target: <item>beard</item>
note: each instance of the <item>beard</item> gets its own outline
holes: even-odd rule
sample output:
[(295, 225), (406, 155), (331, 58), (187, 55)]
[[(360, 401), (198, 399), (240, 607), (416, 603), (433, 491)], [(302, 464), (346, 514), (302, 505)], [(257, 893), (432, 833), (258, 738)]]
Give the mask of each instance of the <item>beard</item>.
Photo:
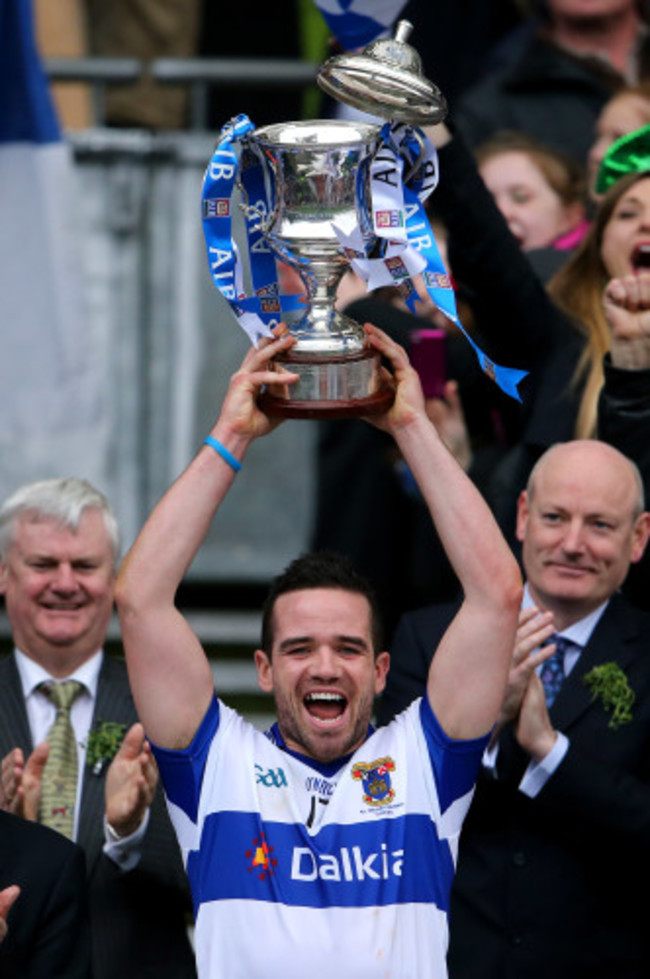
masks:
[[(287, 746), (321, 763), (330, 763), (353, 752), (365, 739), (372, 714), (375, 692), (368, 694), (360, 694), (352, 708), (354, 716), (349, 716), (345, 728), (328, 733), (326, 727), (319, 732), (308, 726), (308, 721), (301, 717), (300, 711), (305, 709), (302, 700), (296, 709), (290, 700), (276, 694), (276, 713), (278, 726)], [(347, 711), (351, 711), (351, 703), (348, 699)]]

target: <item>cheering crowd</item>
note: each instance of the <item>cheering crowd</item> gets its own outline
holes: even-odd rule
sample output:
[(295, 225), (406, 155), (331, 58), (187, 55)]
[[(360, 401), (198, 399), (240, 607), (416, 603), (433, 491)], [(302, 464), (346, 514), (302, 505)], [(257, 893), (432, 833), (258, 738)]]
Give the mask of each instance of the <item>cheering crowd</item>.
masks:
[[(296, 339), (283, 323), (248, 353), (232, 376), (205, 443), (157, 503), (125, 557), (110, 501), (79, 472), (23, 484), (0, 505), (0, 585), (14, 649), (0, 661), (0, 976), (30, 979), (323, 977), (446, 977), (453, 979), (642, 979), (650, 969), (650, 945), (642, 893), (650, 850), (650, 527), (645, 501), (650, 483), (650, 81), (647, 7), (636, 0), (546, 0), (493, 43), (480, 80), (468, 79), (443, 122), (426, 130), (439, 155), (440, 183), (426, 205), (449, 269), (463, 323), (494, 361), (526, 370), (517, 402), (481, 372), (465, 340), (424, 294), (414, 313), (395, 288), (362, 298), (349, 280), (341, 302), (363, 325), (367, 345), (380, 355), (395, 398), (370, 419), (319, 422), (314, 546), (271, 582), (254, 659), (260, 689), (274, 697), (277, 721), (263, 734), (222, 700), (211, 662), (177, 600), (178, 590), (259, 438), (272, 438), (279, 421), (260, 408), (259, 395), (278, 381), (272, 360), (291, 351)], [(426, 397), (408, 354), (415, 330), (434, 325), (445, 332), (446, 383), (440, 397)], [(126, 661), (103, 650), (116, 605)], [(344, 4), (322, 2), (330, 30)]]

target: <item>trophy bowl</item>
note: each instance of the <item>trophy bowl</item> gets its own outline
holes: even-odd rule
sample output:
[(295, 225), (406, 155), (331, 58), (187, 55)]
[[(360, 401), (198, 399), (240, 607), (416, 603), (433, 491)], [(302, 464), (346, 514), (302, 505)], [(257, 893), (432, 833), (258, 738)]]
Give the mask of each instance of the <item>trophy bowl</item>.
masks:
[(379, 355), (369, 347), (361, 325), (335, 309), (337, 287), (350, 262), (336, 235), (335, 224), (348, 225), (353, 222), (361, 229), (366, 245), (371, 248), (376, 241), (368, 212), (369, 166), (378, 145), (380, 126), (372, 123), (337, 120), (312, 120), (272, 124), (249, 133), (247, 149), (262, 159), (273, 190), (270, 214), (259, 216), (263, 236), (278, 258), (297, 271), (305, 288), (305, 310), (298, 320), (287, 325), (297, 342), (288, 354), (273, 360), (276, 371), (288, 370), (298, 375), (298, 381), (263, 392), (260, 402), (269, 414), (298, 418), (362, 416), (383, 411), (393, 400), (393, 388), (382, 380)]
[[(332, 119), (282, 122), (256, 129), (243, 113), (224, 126), (204, 179), (202, 206), (209, 265), (214, 282), (254, 344), (283, 308), (287, 324), (296, 341), (289, 352), (272, 360), (279, 382), (268, 386), (259, 399), (269, 414), (300, 418), (364, 416), (382, 412), (393, 402), (394, 390), (360, 324), (336, 310), (337, 288), (351, 264), (364, 280), (380, 284), (400, 282), (427, 266), (409, 254), (410, 268), (400, 260), (400, 251), (419, 251), (420, 245), (407, 245), (402, 234), (405, 224), (401, 191), (395, 182), (393, 198), (387, 191), (388, 173), (420, 197), (416, 209), (435, 185), (436, 168), (427, 141), (417, 124), (439, 122), (446, 112), (446, 101), (436, 86), (422, 77), (420, 57), (406, 42), (413, 25), (400, 20), (393, 38), (372, 41), (361, 54), (334, 56), (323, 65), (316, 79), (320, 87), (337, 100), (370, 113), (369, 121)], [(232, 236), (231, 197), (238, 188), (248, 236), (249, 272), (255, 295), (246, 295), (245, 271)], [(276, 258), (298, 273), (304, 288), (304, 306), (294, 320), (297, 298), (281, 294)], [(394, 217), (402, 230), (389, 237), (387, 220)], [(288, 385), (281, 375), (289, 370), (298, 379)], [(391, 142), (391, 134), (403, 126), (399, 144)], [(387, 153), (389, 170), (382, 172), (386, 157)]]

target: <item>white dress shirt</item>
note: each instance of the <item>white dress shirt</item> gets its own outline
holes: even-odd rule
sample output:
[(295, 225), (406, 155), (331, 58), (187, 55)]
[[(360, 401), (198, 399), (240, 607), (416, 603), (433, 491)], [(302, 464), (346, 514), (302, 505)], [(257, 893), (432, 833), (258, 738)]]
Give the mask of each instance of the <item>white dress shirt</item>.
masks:
[[(101, 649), (64, 680), (77, 680), (84, 687), (70, 707), (70, 718), (77, 744), (78, 771), (74, 821), (73, 839), (77, 840), (80, 807), (87, 741), (91, 726), (97, 693), (98, 682), (104, 654)], [(61, 682), (61, 678), (55, 679), (37, 663), (16, 648), (14, 652), (23, 693), (32, 740), (34, 746), (44, 742), (56, 716), (56, 707), (39, 687), (42, 683)], [(117, 838), (104, 819), (105, 853), (123, 870), (129, 870), (137, 864), (140, 858), (142, 840), (146, 831), (149, 813), (147, 809), (145, 817), (135, 833), (123, 838)]]

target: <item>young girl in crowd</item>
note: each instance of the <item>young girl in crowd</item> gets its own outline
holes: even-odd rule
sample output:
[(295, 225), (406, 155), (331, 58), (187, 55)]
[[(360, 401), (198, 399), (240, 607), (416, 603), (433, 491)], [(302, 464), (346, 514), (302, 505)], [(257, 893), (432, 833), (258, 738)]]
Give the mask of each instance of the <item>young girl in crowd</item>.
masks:
[(570, 158), (558, 153), (524, 133), (502, 132), (482, 144), (475, 153), (480, 174), (504, 217), (512, 234), (524, 251), (550, 247), (565, 250), (575, 247), (587, 231), (584, 200), (585, 184), (583, 170)]
[(595, 138), (588, 156), (587, 169), (588, 194), (592, 201), (598, 202), (601, 196), (596, 189), (597, 177), (606, 152), (612, 144), (623, 136), (633, 132), (650, 123), (650, 79), (636, 85), (623, 87), (606, 103), (599, 116), (595, 128)]
[[(488, 492), (506, 533), (514, 526), (515, 502), (532, 466), (543, 450), (555, 442), (595, 435), (596, 404), (602, 381), (602, 358), (609, 345), (609, 331), (602, 313), (602, 291), (610, 278), (633, 272), (645, 262), (644, 242), (650, 248), (650, 174), (638, 173), (616, 181), (604, 196), (590, 228), (579, 247), (545, 288), (510, 232), (477, 170), (476, 162), (462, 142), (443, 125), (430, 133), (439, 145), (441, 180), (435, 196), (435, 206), (448, 231), (451, 273), (469, 291), (486, 350), (497, 362), (529, 370), (530, 374), (520, 386), (522, 397), (521, 436), (495, 472)], [(634, 157), (634, 145), (628, 144), (627, 152)]]
[[(477, 162), (464, 143), (443, 125), (429, 132), (439, 149), (441, 180), (432, 198), (434, 213), (448, 231), (450, 272), (471, 306), (481, 347), (498, 363), (530, 371), (520, 386), (521, 406), (508, 399), (507, 410), (517, 409), (516, 424), (510, 427), (510, 441), (488, 472), (482, 471), (478, 482), (514, 549), (519, 549), (514, 533), (517, 498), (539, 456), (553, 443), (595, 435), (596, 405), (602, 379), (602, 357), (609, 344), (609, 331), (601, 313), (603, 289), (610, 278), (635, 271), (650, 253), (650, 172), (620, 179), (608, 190), (584, 239), (547, 288), (533, 268), (518, 239), (513, 234), (480, 175)], [(359, 440), (352, 445), (350, 423), (329, 440), (337, 460), (321, 445), (320, 476), (325, 476), (330, 464), (344, 464), (354, 473), (359, 459), (369, 460), (367, 426), (359, 426)], [(346, 537), (340, 533), (341, 502), (334, 495), (322, 493), (335, 519), (319, 522), (318, 546), (345, 549)], [(377, 521), (365, 520), (368, 498), (377, 499), (377, 482), (365, 492), (366, 509), (357, 509), (355, 531), (360, 540), (376, 534)], [(399, 591), (399, 582), (409, 576), (403, 560), (392, 560), (393, 576), (385, 590)], [(432, 585), (429, 600), (442, 597)], [(463, 376), (457, 373), (448, 375), (459, 380), (462, 394)], [(458, 422), (457, 413), (450, 411), (450, 422)], [(429, 550), (429, 564), (434, 563), (433, 549)], [(362, 558), (366, 544), (358, 545)], [(482, 413), (490, 411), (486, 400)]]
[[(585, 334), (586, 342), (576, 369), (576, 381), (582, 390), (573, 434), (580, 438), (595, 437), (597, 403), (603, 381), (603, 356), (610, 348), (611, 332), (603, 310), (602, 293), (609, 279), (637, 273), (650, 267), (650, 171), (642, 170), (619, 178), (603, 196), (591, 228), (581, 247), (558, 272), (549, 285), (549, 292), (555, 302)], [(646, 163), (650, 167), (650, 154)], [(647, 141), (650, 148), (650, 133)]]

